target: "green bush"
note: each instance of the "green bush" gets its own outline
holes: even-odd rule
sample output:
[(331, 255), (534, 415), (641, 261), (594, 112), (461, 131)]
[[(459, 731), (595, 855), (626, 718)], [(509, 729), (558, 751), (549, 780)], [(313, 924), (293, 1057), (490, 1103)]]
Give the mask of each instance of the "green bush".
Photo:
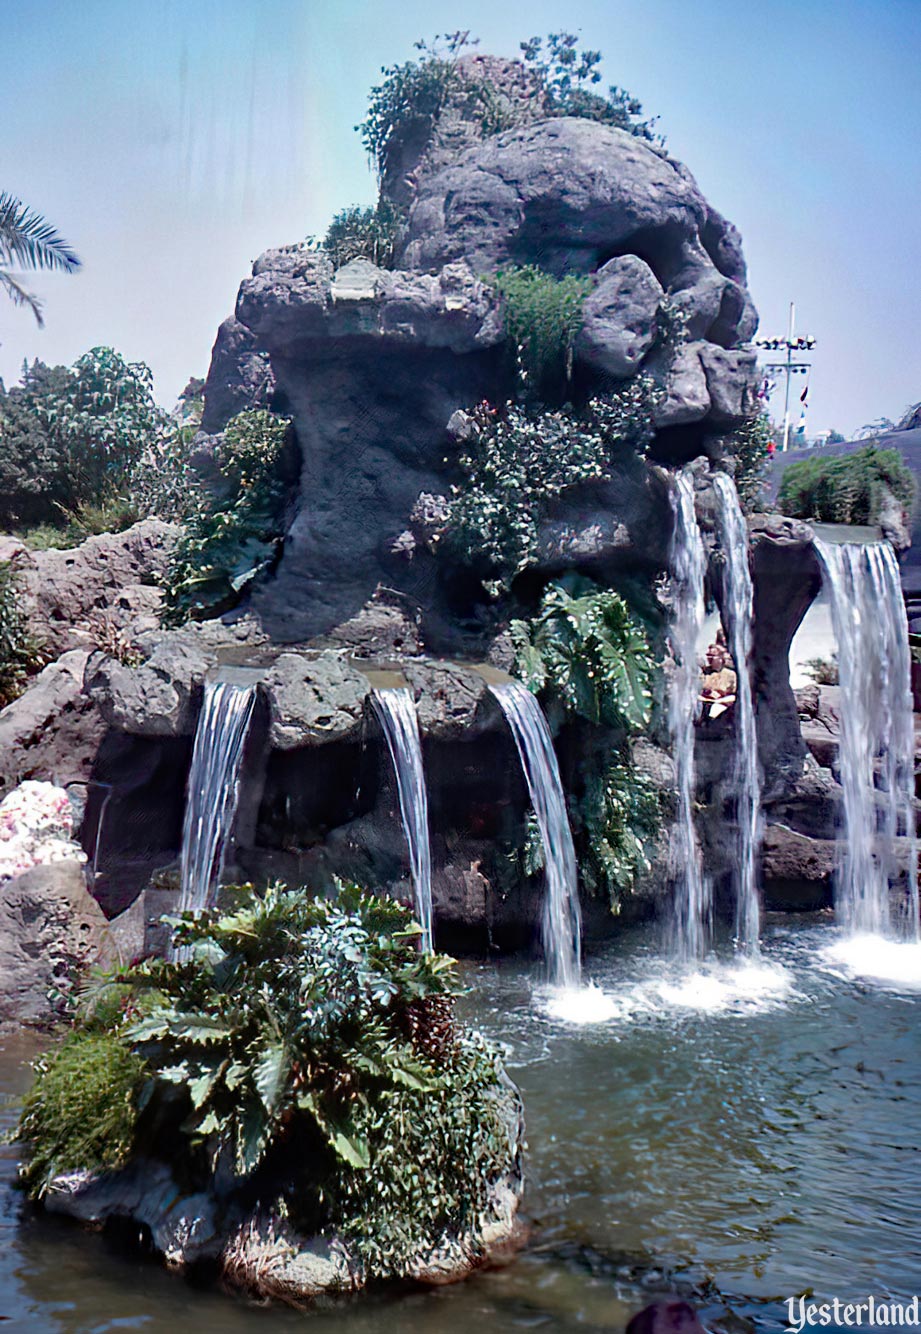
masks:
[(18, 1128), (18, 1138), (28, 1143), (28, 1156), (20, 1176), (32, 1197), (41, 1197), (54, 1176), (83, 1169), (92, 1171), (118, 1168), (125, 1162), (133, 1147), (139, 1093), (145, 1077), (145, 1063), (115, 1035), (81, 1032), (73, 1034), (58, 1049), (36, 1061), (36, 1080), (26, 1098)]
[(459, 462), (467, 483), (455, 488), (442, 550), (448, 557), (483, 571), (483, 585), (493, 597), (509, 589), (515, 577), (535, 561), (538, 549), (539, 525), (547, 504), (569, 487), (607, 477), (615, 460), (629, 450), (642, 451), (653, 437), (653, 409), (657, 392), (650, 378), (637, 375), (611, 396), (591, 400), (580, 413), (569, 408), (555, 411), (508, 406), (503, 412), (482, 403), (471, 415), (471, 436)]
[(526, 387), (535, 392), (539, 391), (549, 377), (571, 376), (574, 341), (583, 322), (583, 304), (594, 283), (591, 277), (566, 276), (558, 279), (531, 265), (521, 267), (513, 267), (498, 273), (489, 283), (503, 301), (503, 319), (506, 336), (515, 347), (519, 371)]
[(882, 449), (869, 445), (850, 454), (834, 457), (818, 456), (790, 465), (784, 472), (778, 499), (782, 513), (800, 519), (843, 524), (871, 525), (878, 522), (886, 491), (890, 492), (903, 507), (909, 508), (914, 500), (915, 486), (913, 477), (897, 449)]
[(384, 199), (374, 208), (351, 207), (335, 215), (328, 230), (322, 246), (337, 269), (355, 258), (365, 259), (381, 268), (392, 269), (400, 219), (398, 211)]
[(394, 147), (416, 133), (426, 135), (449, 103), (460, 105), (472, 121), (477, 122), (486, 136), (523, 124), (559, 116), (577, 116), (607, 123), (647, 140), (655, 140), (654, 121), (642, 119), (642, 105), (622, 89), (611, 86), (605, 96), (592, 90), (600, 83), (601, 52), (579, 50), (577, 37), (566, 33), (551, 34), (547, 39), (534, 38), (520, 44), (522, 73), (530, 77), (530, 95), (511, 101), (498, 87), (459, 63), (462, 56), (479, 44), (466, 30), (435, 37), (431, 44), (421, 40), (415, 43), (420, 58), (382, 69), (383, 81), (371, 89), (367, 117), (355, 127), (380, 176), (386, 173), (388, 158)]
[(512, 620), (510, 630), (515, 653), (515, 673), (534, 694), (549, 690), (570, 714), (637, 733), (649, 724), (652, 703), (651, 684), (654, 665), (646, 634), (631, 615), (623, 597), (576, 575), (569, 575), (546, 588), (538, 615), (529, 621)]
[(0, 562), (0, 708), (4, 707), (23, 692), (30, 676), (41, 668), (45, 661), (40, 645), (30, 631), (27, 616), (22, 606), (22, 593), (15, 569), (11, 562)]
[[(114, 1062), (113, 1090), (97, 1113), (97, 1081), (74, 1083), (66, 1124), (93, 1126), (86, 1155), (97, 1165), (122, 1161), (127, 1147), (171, 1163), (176, 1179), (205, 1190), (219, 1163), (225, 1189), (275, 1205), (309, 1236), (328, 1230), (344, 1235), (377, 1275), (399, 1274), (406, 1261), (448, 1225), (460, 1231), (475, 1224), (486, 1205), (490, 1185), (509, 1168), (508, 1133), (498, 1109), (500, 1070), (496, 1051), (456, 1022), (453, 1009), (457, 986), (453, 960), (417, 950), (419, 929), (401, 905), (341, 885), (335, 903), (274, 886), (261, 898), (244, 893), (232, 909), (177, 921), (174, 937), (184, 962), (151, 960), (120, 976), (109, 1015), (125, 1015), (124, 984), (135, 988), (128, 1014), (102, 1042), (124, 1054), (125, 1068)], [(26, 1180), (35, 1184), (59, 1163), (87, 1167), (73, 1151), (58, 1153), (60, 1130), (50, 1114), (61, 1096), (41, 1074), (20, 1131), (32, 1142)], [(97, 1122), (126, 1107), (108, 1133), (97, 1133)], [(149, 1078), (136, 1101), (134, 1074), (143, 1063)], [(93, 1022), (97, 1027), (106, 1010), (97, 1003)]]
[(45, 366), (38, 362), (24, 368), (21, 384), (0, 395), (0, 522), (9, 526), (47, 524), (63, 527), (82, 506), (103, 504), (124, 493), (133, 466), (163, 426), (164, 416), (153, 400), (151, 373), (144, 363), (129, 364), (110, 348), (98, 347), (78, 359), (71, 368)]
[[(165, 579), (166, 618), (171, 624), (217, 615), (235, 605), (246, 586), (272, 562), (283, 533), (287, 490), (286, 465), (289, 425), (287, 420), (265, 410), (251, 410), (236, 415), (227, 426), (213, 458), (222, 484), (211, 493), (193, 483), (186, 492), (192, 511), (172, 555)], [(170, 485), (181, 486), (184, 469), (180, 466)]]
[(624, 896), (632, 892), (637, 876), (651, 868), (647, 848), (656, 838), (661, 827), (663, 814), (660, 794), (649, 779), (628, 762), (616, 760), (587, 778), (584, 794), (574, 809), (576, 834), (583, 837), (585, 850), (580, 861), (582, 876), (589, 891), (597, 895), (606, 895), (613, 913), (619, 912)]
[(753, 513), (762, 505), (766, 471), (771, 456), (770, 445), (774, 438), (774, 431), (765, 413), (759, 413), (748, 418), (726, 438), (726, 442), (736, 461), (734, 480), (742, 508), (745, 513)]

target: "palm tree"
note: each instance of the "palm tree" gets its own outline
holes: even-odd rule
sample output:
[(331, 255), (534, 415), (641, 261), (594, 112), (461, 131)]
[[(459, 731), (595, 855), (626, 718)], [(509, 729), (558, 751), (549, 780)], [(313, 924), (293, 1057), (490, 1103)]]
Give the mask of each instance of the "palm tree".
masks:
[(0, 288), (4, 288), (15, 304), (28, 306), (34, 314), (39, 327), (43, 327), (42, 307), (39, 299), (23, 287), (19, 280), (9, 271), (9, 266), (33, 270), (41, 269), (74, 272), (81, 266), (81, 262), (68, 244), (40, 214), (32, 210), (15, 197), (5, 191), (0, 193)]

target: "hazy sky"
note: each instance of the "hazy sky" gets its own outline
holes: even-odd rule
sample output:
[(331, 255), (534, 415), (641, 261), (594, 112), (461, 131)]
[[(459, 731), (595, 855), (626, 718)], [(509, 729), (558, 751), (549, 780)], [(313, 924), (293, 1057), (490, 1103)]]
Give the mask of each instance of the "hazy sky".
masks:
[(261, 250), (324, 231), (333, 211), (374, 199), (374, 184), (355, 130), (381, 66), (411, 58), (415, 38), (469, 27), (486, 50), (514, 56), (521, 39), (564, 27), (604, 52), (606, 79), (630, 89), (659, 120), (672, 154), (688, 164), (709, 200), (741, 228), (763, 333), (783, 331), (790, 299), (796, 300), (799, 330), (817, 335), (809, 431), (835, 426), (847, 432), (921, 398), (921, 245), (921, 88), (916, 65), (921, 43), (921, 0), (572, 0), (499, 6), (492, 0), (104, 0), (0, 0), (0, 123), (3, 127), (0, 185), (42, 211), (77, 249), (86, 266), (78, 276), (36, 275), (32, 286), (46, 299), (46, 330), (38, 331), (29, 313), (0, 302), (0, 377), (15, 382), (23, 357), (69, 362), (94, 344), (108, 344), (153, 366), (159, 398), (169, 405), (190, 376), (205, 374), (216, 327), (233, 308), (237, 285)]

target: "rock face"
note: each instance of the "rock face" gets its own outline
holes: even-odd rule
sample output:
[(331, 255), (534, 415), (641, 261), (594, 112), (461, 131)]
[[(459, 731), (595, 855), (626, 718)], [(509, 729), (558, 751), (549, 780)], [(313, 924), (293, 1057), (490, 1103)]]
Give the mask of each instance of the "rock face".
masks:
[(25, 693), (0, 712), (0, 797), (26, 779), (48, 780), (62, 784), (88, 780), (106, 724), (90, 697), (83, 692), (84, 673), (90, 654), (85, 648), (68, 651), (49, 665), (34, 679)]
[(179, 529), (158, 519), (147, 519), (120, 533), (90, 537), (75, 549), (35, 551), (20, 547), (17, 558), (32, 630), (48, 656), (53, 657), (70, 650), (90, 647), (103, 635), (122, 632), (130, 638), (157, 626), (162, 593), (155, 585), (157, 578), (165, 572), (171, 547)]
[(87, 891), (82, 864), (63, 861), (35, 867), (0, 886), (0, 1023), (11, 1022), (36, 1025), (50, 1024), (59, 1016), (62, 998), (67, 996), (82, 973), (91, 965), (113, 966), (118, 960), (102, 911)]
[[(448, 655), (469, 647), (430, 545), (416, 531), (421, 498), (450, 496), (460, 445), (445, 429), (456, 411), (510, 398), (514, 388), (499, 302), (485, 279), (512, 262), (590, 276), (592, 282), (575, 351), (575, 377), (583, 391), (601, 392), (643, 370), (664, 387), (654, 458), (693, 457), (710, 431), (727, 429), (752, 409), (755, 357), (747, 344), (756, 326), (738, 234), (706, 201), (687, 169), (641, 139), (599, 123), (573, 117), (539, 121), (484, 139), (476, 118), (452, 102), (441, 121), (413, 124), (389, 155), (383, 194), (408, 210), (393, 271), (356, 259), (335, 272), (326, 254), (296, 244), (261, 255), (239, 290), (235, 318), (221, 326), (205, 391), (205, 430), (219, 430), (234, 411), (266, 401), (269, 365), (275, 401), (291, 412), (302, 457), (300, 500), (275, 578), (254, 591), (252, 606), (267, 631), (279, 642), (300, 642), (356, 624), (380, 587), (398, 591), (416, 608), (421, 644)], [(545, 576), (565, 567), (624, 570), (637, 559), (647, 568), (661, 552), (645, 555), (649, 533), (660, 532), (661, 502), (625, 474), (572, 498), (548, 524), (538, 568)], [(506, 104), (525, 117), (532, 75), (517, 63), (475, 57), (476, 76), (494, 78)], [(662, 345), (664, 300), (684, 317), (689, 341), (673, 357)]]

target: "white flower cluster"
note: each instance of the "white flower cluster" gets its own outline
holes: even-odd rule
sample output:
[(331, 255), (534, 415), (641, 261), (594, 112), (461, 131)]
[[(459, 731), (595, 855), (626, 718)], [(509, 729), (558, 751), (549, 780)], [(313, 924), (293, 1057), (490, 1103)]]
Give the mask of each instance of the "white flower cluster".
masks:
[(0, 804), (0, 881), (14, 877), (35, 866), (66, 860), (85, 862), (86, 856), (73, 838), (73, 814), (67, 791), (49, 782), (26, 781), (9, 794)]

